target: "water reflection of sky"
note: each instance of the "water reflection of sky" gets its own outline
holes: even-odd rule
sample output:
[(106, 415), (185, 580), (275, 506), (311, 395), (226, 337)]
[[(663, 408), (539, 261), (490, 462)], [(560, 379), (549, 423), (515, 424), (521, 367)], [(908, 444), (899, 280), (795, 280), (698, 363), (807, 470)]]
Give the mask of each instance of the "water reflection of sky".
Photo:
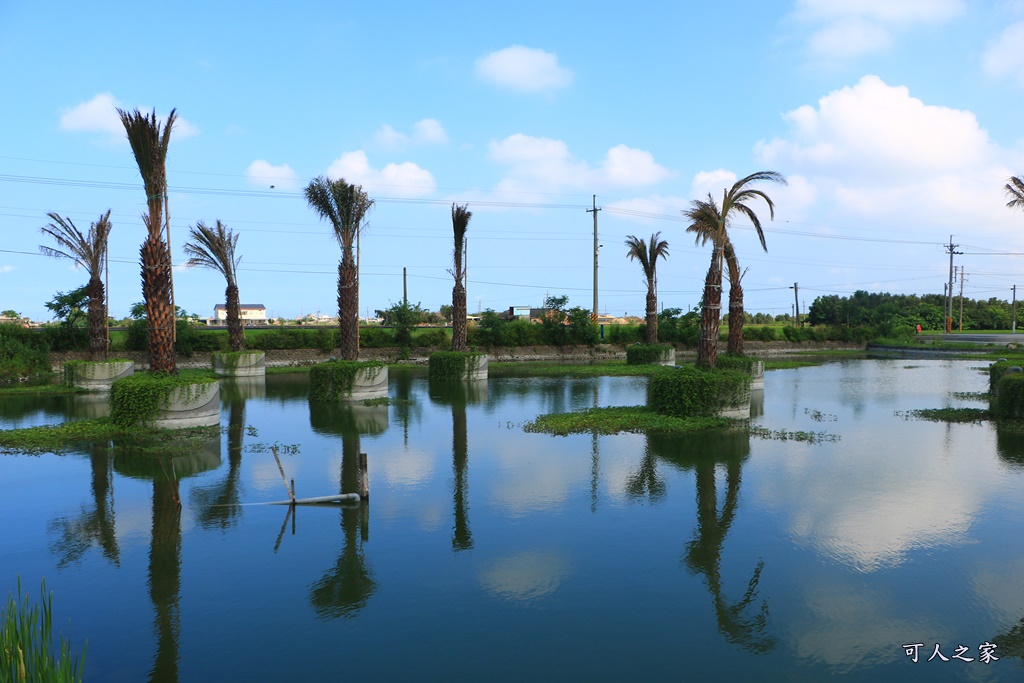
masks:
[[(553, 437), (522, 432), (521, 425), (543, 411), (644, 403), (644, 379), (499, 379), (458, 394), (432, 389), (420, 373), (392, 377), (391, 393), (414, 401), (377, 410), (310, 409), (303, 378), (284, 376), (247, 390), (244, 411), (223, 411), (224, 424), (241, 416), (257, 433), (238, 432), (244, 445), (295, 444), (298, 452), (280, 455), (301, 496), (335, 493), (351, 475), (352, 453), (369, 454), (371, 503), (361, 511), (304, 508), (291, 518), (285, 509), (250, 504), (286, 497), (277, 465), (268, 450), (233, 451), (225, 433), (216, 459), (180, 481), (183, 508), (176, 526), (152, 502), (167, 480), (125, 475), (116, 458), (107, 501), (119, 561), (104, 558), (93, 529), (97, 502), (89, 454), (0, 457), (0, 509), (7, 532), (0, 539), (0, 576), (21, 574), (26, 584), (44, 574), (75, 630), (90, 637), (87, 680), (145, 679), (159, 646), (180, 656), (180, 680), (324, 677), (340, 670), (371, 680), (427, 679), (516, 680), (527, 674), (540, 680), (675, 680), (683, 672), (700, 680), (820, 680), (836, 674), (855, 680), (1017, 680), (1019, 660), (1000, 668), (908, 668), (901, 645), (908, 642), (977, 644), (1007, 631), (1024, 617), (1024, 549), (1017, 540), (1024, 517), (1024, 468), (1016, 463), (1024, 444), (989, 427), (904, 420), (898, 411), (964, 404), (950, 392), (984, 391), (986, 380), (973, 362), (865, 361), (767, 373), (762, 425), (770, 429), (829, 431), (840, 441), (812, 444), (721, 434), (659, 439), (638, 435)], [(180, 566), (163, 567), (168, 584), (152, 562), (156, 519), (180, 536)], [(7, 413), (51, 422), (64, 413), (18, 404)], [(179, 629), (156, 630), (157, 617), (179, 614)], [(543, 668), (523, 668), (522, 651), (542, 656)], [(153, 581), (174, 596), (150, 593)], [(280, 662), (268, 653), (291, 652)]]

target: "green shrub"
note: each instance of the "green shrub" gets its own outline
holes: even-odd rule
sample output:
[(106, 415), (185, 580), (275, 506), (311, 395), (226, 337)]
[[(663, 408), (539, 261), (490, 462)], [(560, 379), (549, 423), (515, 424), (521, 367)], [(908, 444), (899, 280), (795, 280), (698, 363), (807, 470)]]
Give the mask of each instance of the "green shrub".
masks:
[(668, 345), (650, 345), (637, 343), (626, 348), (627, 360), (627, 365), (634, 365), (655, 364), (660, 363), (666, 350), (673, 348)]
[(426, 329), (418, 332), (413, 338), (413, 346), (432, 348), (443, 348), (451, 345), (451, 340), (445, 329)]
[(989, 368), (989, 393), (994, 397), (998, 392), (998, 385), (1003, 376), (1009, 368), (1022, 365), (1019, 361), (1013, 361), (1002, 360), (992, 363)]
[(439, 381), (456, 381), (466, 379), (468, 362), (472, 358), (478, 358), (486, 354), (474, 352), (437, 351), (431, 354), (429, 358), (428, 371), (428, 379)]
[(733, 370), (750, 375), (753, 367), (755, 363), (762, 362), (761, 359), (755, 357), (737, 354), (727, 354), (717, 356), (716, 365), (718, 369), (727, 370)]
[(676, 417), (709, 417), (717, 415), (722, 409), (741, 402), (750, 392), (750, 376), (733, 370), (717, 369), (702, 369), (691, 366), (684, 366), (679, 368), (667, 368), (650, 376), (648, 387), (648, 407), (659, 413)]
[(530, 346), (538, 344), (540, 340), (538, 333), (541, 327), (526, 320), (519, 319), (519, 320), (508, 321), (503, 328), (503, 334), (499, 345), (516, 347), (521, 346)]
[(992, 400), (993, 411), (997, 419), (1017, 419), (1024, 418), (1024, 372), (1017, 372), (1008, 374), (1004, 372), (997, 383), (997, 393)]
[(0, 384), (24, 380), (33, 374), (50, 371), (49, 346), (47, 339), (31, 330), (14, 325), (0, 325)]
[(378, 361), (352, 361), (336, 360), (322, 363), (312, 366), (310, 370), (310, 390), (309, 397), (311, 401), (334, 401), (350, 392), (356, 373), (363, 369), (373, 369), (378, 373), (386, 369), (385, 363)]
[(623, 345), (639, 343), (643, 341), (646, 329), (646, 325), (636, 325), (628, 324), (626, 325), (608, 325), (604, 326), (604, 342), (610, 344)]
[(111, 422), (120, 427), (125, 428), (148, 424), (159, 410), (167, 406), (171, 394), (175, 389), (188, 388), (191, 399), (192, 385), (202, 385), (218, 382), (217, 378), (206, 372), (183, 371), (177, 375), (158, 373), (135, 374), (115, 381), (111, 388)]
[(390, 328), (370, 327), (362, 327), (360, 330), (360, 346), (367, 348), (379, 348), (392, 347), (397, 345), (393, 336), (393, 332)]

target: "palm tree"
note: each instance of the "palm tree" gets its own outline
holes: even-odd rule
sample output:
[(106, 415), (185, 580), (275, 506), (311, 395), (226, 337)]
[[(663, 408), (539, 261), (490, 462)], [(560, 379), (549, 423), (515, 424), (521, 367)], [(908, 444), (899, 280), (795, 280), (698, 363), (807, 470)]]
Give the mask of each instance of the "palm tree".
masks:
[(1024, 178), (1015, 176), (1010, 178), (1004, 188), (1007, 195), (1010, 199), (1007, 203), (1007, 208), (1018, 208), (1024, 210)]
[(449, 271), (453, 276), (455, 282), (452, 295), (452, 324), (453, 328), (452, 351), (467, 351), (467, 298), (463, 257), (464, 253), (465, 236), (472, 213), (468, 209), (468, 205), (459, 206), (453, 203), (452, 208), (452, 218), (454, 242), (454, 253), (453, 258), (454, 270)]
[(336, 238), (342, 250), (342, 258), (339, 263), (338, 294), (340, 339), (339, 343), (341, 356), (345, 360), (358, 360), (358, 271), (353, 250), (364, 216), (374, 203), (361, 186), (347, 183), (344, 179), (331, 180), (322, 175), (311, 181), (304, 191), (308, 205), (316, 211), (322, 219), (326, 219), (331, 223)]
[(110, 214), (109, 209), (105, 214), (101, 214), (98, 221), (92, 223), (87, 235), (83, 235), (70, 219), (66, 219), (55, 213), (46, 214), (53, 222), (40, 229), (42, 233), (51, 237), (57, 246), (53, 247), (41, 245), (40, 250), (44, 255), (71, 260), (86, 270), (89, 278), (85, 289), (89, 299), (88, 307), (89, 347), (91, 360), (105, 359), (107, 352), (105, 291), (101, 276), (107, 258), (109, 234), (112, 226), (109, 220)]
[(730, 284), (729, 297), (729, 326), (727, 352), (731, 354), (743, 354), (743, 332), (744, 318), (743, 291), (741, 281), (747, 270), (741, 270), (731, 240), (727, 240), (724, 249), (724, 256), (727, 267), (727, 275)]
[(661, 240), (659, 232), (651, 235), (649, 243), (645, 243), (643, 239), (631, 235), (626, 237), (625, 244), (629, 248), (627, 254), (630, 259), (639, 261), (647, 281), (645, 342), (649, 344), (657, 344), (657, 292), (656, 265), (658, 258), (667, 259), (669, 254), (667, 241)]
[[(176, 119), (176, 110), (171, 111), (162, 128), (154, 111), (147, 116), (137, 109), (132, 112), (117, 109), (124, 126), (143, 181), (147, 199), (147, 213), (142, 217), (148, 233), (140, 251), (143, 291), (147, 320), (147, 340), (151, 371), (176, 373), (174, 341), (175, 337), (175, 318), (167, 210), (166, 158), (170, 134)], [(168, 241), (163, 238), (167, 229)]]
[(237, 282), (237, 268), (241, 258), (234, 255), (238, 237), (218, 219), (214, 227), (209, 227), (201, 221), (190, 231), (191, 241), (184, 245), (184, 251), (190, 257), (186, 264), (187, 267), (199, 266), (219, 271), (225, 278), (227, 283), (226, 294), (226, 309), (230, 351), (244, 351), (244, 335), (240, 315), (240, 303)]
[(717, 348), (721, 311), (722, 275), (725, 247), (729, 237), (728, 230), (734, 215), (738, 213), (751, 221), (760, 239), (762, 247), (766, 248), (764, 235), (758, 216), (746, 202), (760, 197), (767, 203), (771, 218), (774, 219), (774, 203), (763, 191), (749, 187), (753, 182), (768, 181), (786, 184), (785, 178), (781, 174), (771, 171), (759, 171), (739, 180), (728, 190), (723, 191), (723, 200), (720, 207), (709, 193), (707, 200), (693, 200), (690, 208), (682, 213), (691, 221), (686, 231), (695, 234), (697, 242), (704, 243), (711, 241), (713, 248), (711, 262), (705, 281), (697, 364), (704, 367), (715, 367), (717, 359)]

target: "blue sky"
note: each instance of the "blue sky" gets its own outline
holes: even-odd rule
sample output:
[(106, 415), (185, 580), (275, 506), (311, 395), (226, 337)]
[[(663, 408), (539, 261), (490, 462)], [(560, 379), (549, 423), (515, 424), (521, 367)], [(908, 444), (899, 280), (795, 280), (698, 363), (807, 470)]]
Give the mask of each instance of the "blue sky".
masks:
[(471, 2), (295, 3), (51, 3), (0, 1), (0, 94), (0, 306), (45, 321), (47, 299), (84, 283), (86, 275), (69, 264), (37, 255), (47, 211), (67, 216), (83, 229), (111, 208), (110, 313), (120, 318), (142, 297), (138, 264), (145, 196), (114, 107), (179, 113), (168, 160), (176, 300), (186, 311), (207, 315), (223, 300), (224, 282), (215, 272), (180, 267), (190, 225), (221, 220), (240, 235), (242, 303), (263, 303), (272, 317), (336, 312), (337, 243), (302, 198), (302, 187), (323, 173), (361, 184), (375, 200), (362, 241), (360, 313), (387, 307), (402, 297), (402, 267), (408, 268), (409, 299), (433, 310), (451, 299), (451, 202), (469, 203), (469, 308), (540, 305), (546, 295), (568, 295), (570, 305), (592, 306), (593, 266), (591, 196), (598, 195), (600, 244), (600, 310), (614, 315), (642, 315), (645, 286), (639, 266), (625, 257), (624, 238), (662, 232), (671, 256), (659, 265), (659, 299), (665, 307), (696, 306), (711, 253), (688, 237), (680, 214), (690, 202), (757, 170), (778, 170), (790, 185), (762, 187), (777, 202), (774, 222), (760, 204), (769, 252), (763, 253), (750, 225), (737, 221), (732, 238), (744, 267), (747, 310), (789, 313), (798, 281), (803, 307), (820, 295), (871, 291), (942, 293), (950, 262), (943, 246), (953, 234), (968, 297), (1010, 299), (1013, 284), (1024, 286), (1024, 247), (1024, 213), (1007, 210), (1002, 188), (1009, 176), (1024, 174), (1024, 1), (894, 0), (697, 3), (526, 2), (497, 6)]

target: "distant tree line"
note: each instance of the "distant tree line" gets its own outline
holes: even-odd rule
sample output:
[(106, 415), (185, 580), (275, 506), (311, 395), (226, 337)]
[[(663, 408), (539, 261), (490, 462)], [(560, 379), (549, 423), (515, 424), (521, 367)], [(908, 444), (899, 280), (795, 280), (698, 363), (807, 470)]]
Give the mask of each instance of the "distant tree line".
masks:
[[(872, 326), (889, 333), (897, 333), (920, 324), (923, 329), (940, 330), (945, 326), (946, 298), (942, 295), (934, 294), (916, 295), (881, 293), (870, 293), (860, 290), (848, 297), (841, 297), (836, 295), (818, 296), (809, 308), (809, 321), (812, 325), (851, 326)], [(963, 330), (1010, 330), (1013, 319), (1013, 308), (1010, 302), (993, 297), (986, 300), (963, 298)], [(960, 299), (956, 296), (953, 301), (952, 328), (957, 331), (960, 327)]]

